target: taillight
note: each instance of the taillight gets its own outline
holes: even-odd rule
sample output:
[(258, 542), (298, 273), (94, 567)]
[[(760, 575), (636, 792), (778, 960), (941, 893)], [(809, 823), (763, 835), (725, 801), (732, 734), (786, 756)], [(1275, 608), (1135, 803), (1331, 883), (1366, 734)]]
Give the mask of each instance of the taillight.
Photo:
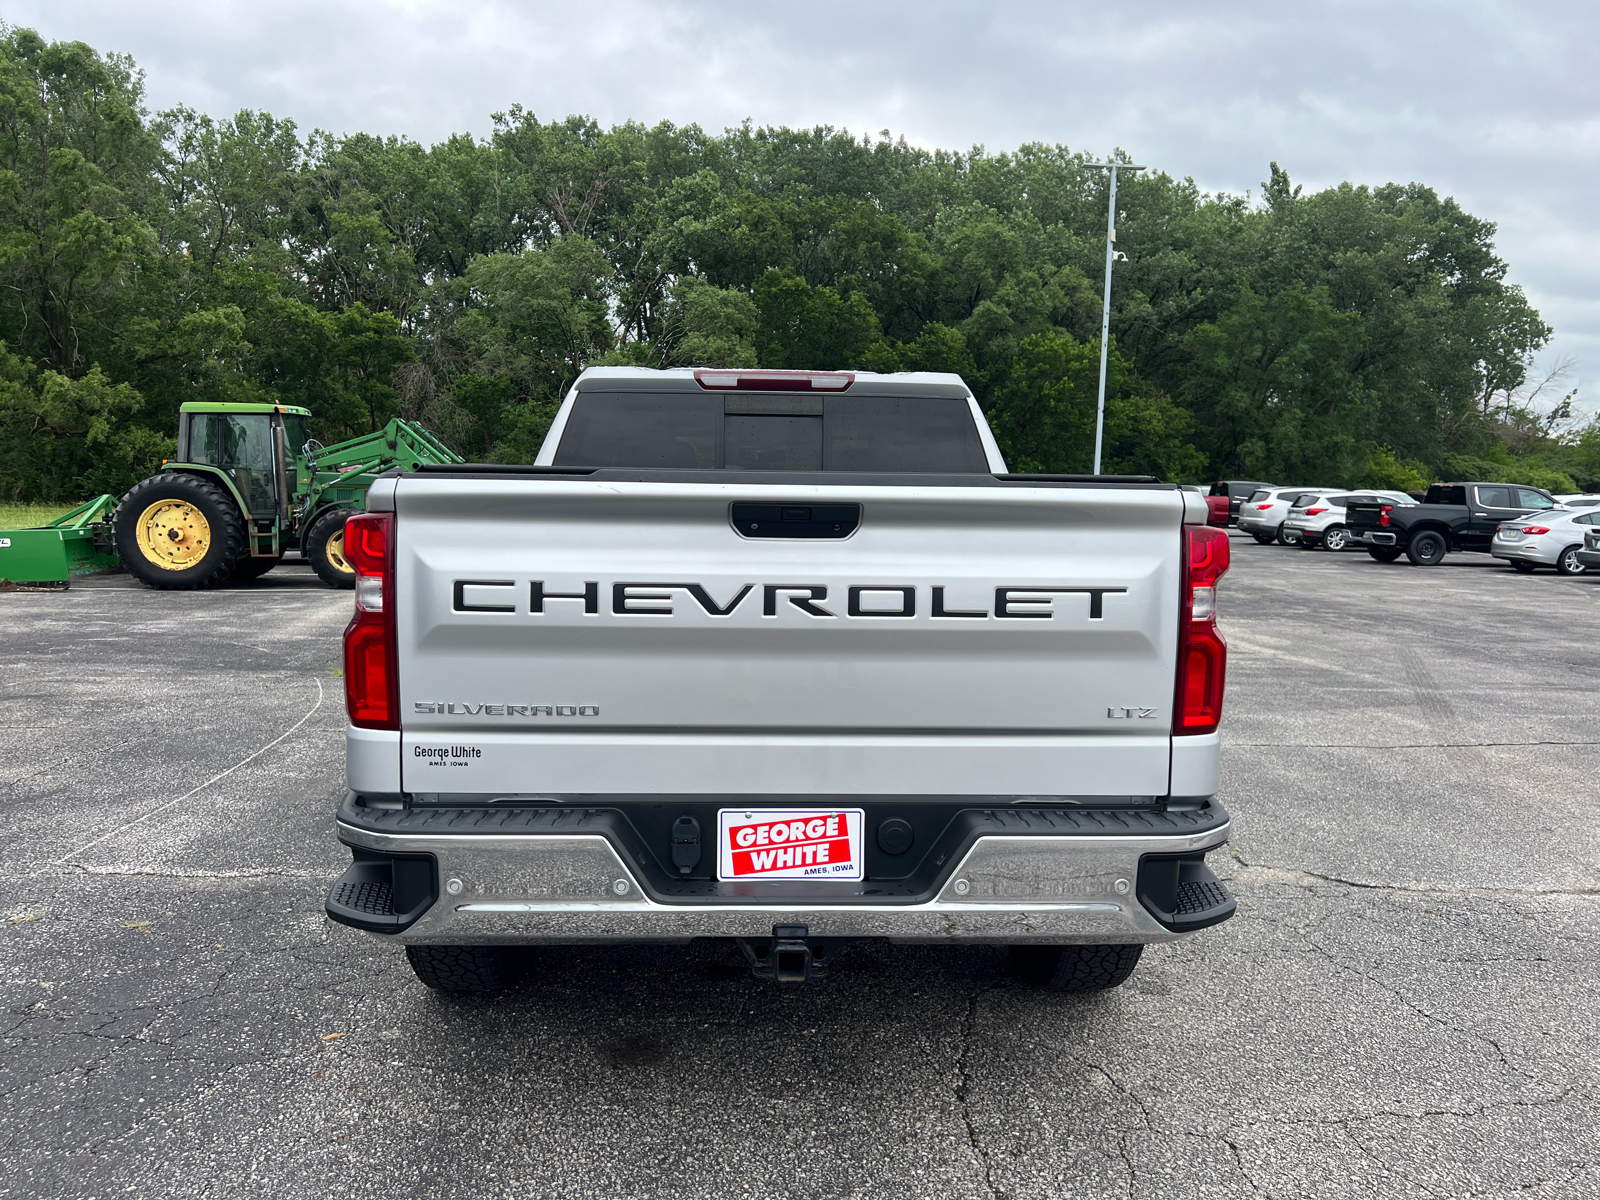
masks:
[(1181, 586), (1176, 692), (1173, 727), (1174, 734), (1192, 735), (1215, 732), (1220, 720), (1224, 693), (1227, 647), (1216, 626), (1216, 585), (1231, 563), (1227, 533), (1211, 527), (1185, 526), (1183, 532), (1183, 570)]
[(344, 634), (344, 660), (347, 709), (352, 724), (362, 728), (399, 729), (399, 702), (395, 622), (393, 519), (390, 513), (364, 513), (351, 516), (345, 524), (344, 555), (356, 570), (355, 613)]
[(1550, 532), (1549, 527), (1535, 526), (1524, 526), (1521, 531), (1524, 535), (1542, 535)]
[(1305, 515), (1310, 516), (1314, 516), (1328, 511), (1326, 507), (1318, 507), (1314, 508), (1304, 509)]
[(1262, 503), (1257, 505), (1258, 510), (1264, 511), (1270, 509), (1272, 505), (1271, 501), (1266, 503)]
[(1390, 525), (1390, 517), (1393, 507), (1392, 505), (1383, 505), (1380, 509), (1378, 524), (1381, 528)]

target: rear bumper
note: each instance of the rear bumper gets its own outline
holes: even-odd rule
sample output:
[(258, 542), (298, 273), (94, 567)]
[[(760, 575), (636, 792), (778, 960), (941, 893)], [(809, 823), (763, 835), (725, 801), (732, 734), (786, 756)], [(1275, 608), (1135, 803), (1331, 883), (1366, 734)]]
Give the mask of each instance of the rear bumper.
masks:
[(1533, 562), (1543, 565), (1553, 565), (1559, 556), (1555, 553), (1543, 549), (1536, 544), (1528, 543), (1506, 543), (1496, 539), (1491, 543), (1490, 552), (1492, 557), (1508, 560), (1517, 560)]
[(1579, 562), (1583, 563), (1586, 567), (1600, 567), (1600, 549), (1593, 550), (1586, 548), (1578, 551), (1576, 556)]
[(1392, 532), (1377, 530), (1367, 530), (1351, 534), (1351, 540), (1362, 545), (1389, 547), (1397, 545), (1397, 534)]
[(1230, 828), (1227, 813), (1214, 803), (1182, 811), (1146, 809), (963, 809), (951, 823), (959, 836), (919, 885), (720, 884), (709, 880), (681, 886), (655, 869), (600, 810), (368, 809), (351, 796), (340, 810), (338, 832), (357, 860), (329, 892), (330, 917), (402, 944), (494, 944), (672, 942), (708, 937), (770, 938), (774, 925), (805, 925), (810, 937), (883, 939), (902, 942), (946, 942), (1131, 944), (1169, 941), (1231, 917), (1234, 899), (1204, 866), (1204, 854), (1225, 844)]

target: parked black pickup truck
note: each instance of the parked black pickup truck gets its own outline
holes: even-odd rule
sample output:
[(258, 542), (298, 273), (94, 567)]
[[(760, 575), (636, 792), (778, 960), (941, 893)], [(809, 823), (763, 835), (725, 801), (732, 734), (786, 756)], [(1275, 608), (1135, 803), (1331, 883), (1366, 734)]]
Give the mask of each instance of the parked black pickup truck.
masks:
[(1437, 565), (1450, 550), (1489, 551), (1498, 523), (1523, 516), (1532, 511), (1557, 507), (1550, 494), (1538, 488), (1502, 483), (1441, 483), (1430, 486), (1421, 504), (1414, 506), (1391, 505), (1377, 500), (1352, 500), (1347, 506), (1347, 525), (1352, 541), (1365, 546), (1374, 560), (1393, 563), (1403, 552), (1414, 565)]

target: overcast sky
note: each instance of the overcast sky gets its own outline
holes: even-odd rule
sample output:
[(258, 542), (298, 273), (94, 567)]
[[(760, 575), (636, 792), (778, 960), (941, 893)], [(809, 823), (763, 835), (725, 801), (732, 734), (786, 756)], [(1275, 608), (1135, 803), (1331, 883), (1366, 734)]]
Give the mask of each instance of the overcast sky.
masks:
[(1600, 399), (1600, 234), (1593, 214), (1600, 189), (1600, 3), (1460, 0), (1444, 3), (1215, 2), (1148, 0), (1135, 6), (1071, 3), (727, 2), (723, 0), (613, 0), (606, 4), (415, 0), (138, 0), (0, 0), (5, 21), (133, 55), (145, 71), (152, 108), (182, 102), (220, 116), (247, 106), (294, 118), (303, 129), (403, 134), (427, 143), (453, 132), (487, 133), (490, 113), (519, 102), (546, 119), (579, 111), (609, 122), (667, 120), (719, 129), (742, 121), (894, 132), (919, 145), (999, 150), (1037, 139), (1101, 154), (1114, 147), (1211, 190), (1256, 191), (1274, 159), (1309, 190), (1338, 182), (1423, 181), (1499, 226), (1499, 250), (1557, 335), (1545, 359), (1576, 357), (1587, 408)]

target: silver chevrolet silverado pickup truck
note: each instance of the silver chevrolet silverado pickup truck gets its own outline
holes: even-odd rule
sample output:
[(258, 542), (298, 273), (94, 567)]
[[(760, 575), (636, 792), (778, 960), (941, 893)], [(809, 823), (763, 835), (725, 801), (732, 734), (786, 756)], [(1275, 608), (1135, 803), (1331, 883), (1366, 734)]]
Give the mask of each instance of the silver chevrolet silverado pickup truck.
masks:
[(537, 944), (735, 941), (758, 976), (792, 984), (824, 974), (845, 943), (866, 941), (1006, 944), (1023, 976), (1060, 991), (1113, 987), (1129, 976), (1145, 944), (1174, 940), (1232, 916), (1236, 902), (1204, 863), (1228, 838), (1230, 818), (1215, 798), (1226, 648), (1216, 628), (1216, 585), (1229, 563), (1225, 531), (1207, 527), (1204, 498), (1147, 478), (1010, 475), (969, 389), (956, 375), (590, 368), (574, 384), (533, 466), (454, 465), (380, 477), (346, 531), (346, 553), (360, 574), (345, 644), (348, 788), (336, 825), (354, 860), (327, 895), (329, 917), (402, 945), (422, 983), (451, 992), (503, 987)]

